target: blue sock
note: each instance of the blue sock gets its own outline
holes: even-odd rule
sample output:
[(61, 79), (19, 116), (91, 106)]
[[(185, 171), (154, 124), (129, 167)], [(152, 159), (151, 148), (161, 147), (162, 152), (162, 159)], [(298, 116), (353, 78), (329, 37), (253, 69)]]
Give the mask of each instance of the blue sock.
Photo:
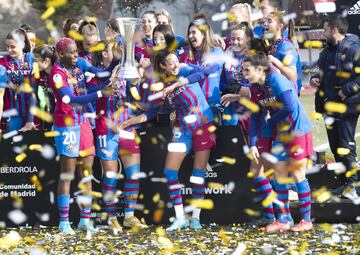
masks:
[(169, 192), (172, 204), (175, 206), (175, 205), (179, 205), (182, 204), (182, 200), (181, 189), (179, 186), (180, 184), (178, 178), (178, 171), (170, 169), (164, 168), (164, 175), (165, 175), (167, 179)]
[(70, 195), (68, 194), (59, 194), (57, 197), (58, 206), (58, 210), (59, 214), (60, 222), (68, 222), (69, 220), (69, 213)]
[[(254, 181), (256, 190), (260, 201), (262, 201), (272, 193), (273, 191), (272, 187), (269, 181), (266, 177), (262, 176), (261, 177), (255, 178)], [(273, 207), (272, 202), (271, 204), (265, 207), (263, 205), (263, 216), (268, 219), (275, 219)]]
[(296, 183), (298, 189), (299, 203), (300, 204), (299, 207), (300, 214), (302, 219), (308, 221), (306, 222), (310, 222), (311, 220), (311, 193), (308, 181), (309, 180), (305, 179), (301, 182), (300, 183)]
[(291, 214), (288, 200), (288, 188), (287, 184), (279, 184), (276, 180), (272, 183), (274, 183), (274, 189), (277, 194), (277, 199), (282, 202), (284, 203), (284, 207), (282, 209), (279, 205), (275, 204), (275, 206), (277, 214), (278, 219), (281, 223), (285, 223), (290, 221)]
[(89, 198), (91, 202), (87, 205), (83, 205), (83, 206), (80, 210), (80, 221), (89, 220), (90, 220), (91, 215), (91, 211), (92, 197), (91, 195), (86, 196)]
[(204, 179), (203, 180), (202, 184), (193, 183), (192, 186), (192, 197), (196, 199), (204, 199), (205, 193), (205, 170), (199, 169), (193, 169), (192, 172), (192, 176), (198, 177), (202, 179)]
[(139, 179), (133, 174), (140, 172), (140, 164), (136, 164), (126, 167), (125, 169), (125, 175), (126, 175), (124, 187), (124, 208), (125, 214), (133, 214), (135, 209), (135, 206), (137, 202), (140, 187), (139, 183)]
[[(102, 185), (102, 192), (104, 197), (106, 195), (104, 194), (111, 193), (113, 196), (116, 192), (117, 180), (116, 178), (110, 178), (105, 175), (104, 174)], [(110, 217), (114, 217), (116, 214), (116, 204), (114, 199), (107, 199), (109, 200), (104, 200), (105, 206), (105, 210), (107, 213), (109, 218)]]

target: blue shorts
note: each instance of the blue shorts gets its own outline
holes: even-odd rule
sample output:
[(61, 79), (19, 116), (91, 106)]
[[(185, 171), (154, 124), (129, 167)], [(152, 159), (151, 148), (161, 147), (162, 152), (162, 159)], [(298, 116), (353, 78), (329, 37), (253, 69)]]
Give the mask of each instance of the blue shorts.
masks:
[(117, 160), (118, 158), (119, 139), (119, 135), (118, 133), (116, 134), (104, 135), (100, 135), (96, 136), (96, 155), (102, 160)]
[(26, 123), (26, 119), (25, 117), (18, 116), (14, 116), (10, 117), (3, 120), (6, 121), (5, 128), (6, 128), (5, 132), (8, 132), (16, 130), (20, 130)]
[(181, 143), (185, 144), (186, 148), (186, 153), (189, 153), (192, 148), (194, 152), (209, 150), (211, 150), (215, 147), (216, 143), (216, 139), (215, 134), (209, 131), (209, 127), (212, 126), (212, 123), (207, 123), (191, 132), (192, 131), (182, 132), (179, 131), (174, 133), (172, 141), (174, 143)]
[(79, 157), (80, 145), (80, 126), (72, 126), (60, 127), (53, 125), (53, 131), (58, 131), (59, 135), (55, 137), (55, 142), (58, 156), (59, 155), (61, 155), (69, 157)]

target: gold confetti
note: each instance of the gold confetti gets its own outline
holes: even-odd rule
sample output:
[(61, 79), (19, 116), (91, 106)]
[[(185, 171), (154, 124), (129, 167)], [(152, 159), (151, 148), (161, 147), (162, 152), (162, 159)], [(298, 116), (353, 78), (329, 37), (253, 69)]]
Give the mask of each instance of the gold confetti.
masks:
[(85, 150), (80, 150), (79, 155), (80, 157), (84, 157), (88, 156), (92, 154), (94, 150), (93, 147), (91, 147)]
[(348, 178), (356, 174), (359, 170), (357, 169), (353, 169), (351, 170), (346, 172), (345, 174), (346, 178)]
[(304, 42), (304, 47), (307, 48), (321, 48), (323, 47), (323, 43), (320, 41), (311, 41), (309, 40)]
[(220, 237), (224, 244), (225, 245), (227, 245), (229, 241), (229, 239), (226, 233), (223, 229), (220, 229), (219, 234)]
[(254, 174), (252, 172), (248, 172), (247, 174), (247, 178), (254, 178)]
[(231, 158), (226, 156), (221, 157), (223, 158), (217, 160), (218, 162), (222, 162), (226, 164), (232, 165), (236, 163), (236, 159), (235, 158)]
[(37, 79), (41, 78), (40, 77), (40, 73), (39, 66), (37, 62), (34, 62), (33, 65), (34, 78)]
[(15, 160), (19, 163), (23, 161), (27, 156), (26, 153), (22, 152), (24, 153), (20, 153), (20, 154), (16, 156)]
[(240, 103), (251, 111), (254, 112), (258, 112), (260, 109), (259, 105), (258, 105), (255, 103), (243, 97), (243, 98), (240, 99)]
[(214, 206), (214, 204), (212, 200), (210, 199), (190, 199), (188, 202), (189, 204), (194, 206), (198, 208), (207, 209), (212, 209)]
[(295, 182), (295, 179), (292, 177), (285, 177), (281, 178), (277, 178), (277, 182), (280, 184), (287, 184)]
[(156, 91), (157, 92), (163, 90), (164, 86), (165, 85), (161, 82), (156, 83), (152, 84), (151, 84), (150, 88), (152, 91)]
[(30, 113), (32, 113), (32, 114), (40, 119), (45, 121), (46, 122), (51, 123), (53, 122), (53, 118), (51, 114), (47, 112), (42, 110), (36, 106), (32, 106), (30, 109)]
[(39, 151), (41, 152), (42, 150), (42, 145), (40, 144), (32, 144), (29, 146), (29, 150), (34, 151), (34, 150)]
[(342, 78), (347, 79), (351, 77), (351, 73), (349, 72), (336, 72), (336, 76)]
[(72, 120), (71, 116), (67, 115), (65, 115), (64, 121), (66, 126), (73, 126), (73, 118)]
[(274, 169), (270, 169), (263, 174), (265, 175), (263, 176), (268, 177), (274, 174), (275, 170), (274, 172)]
[(157, 137), (152, 137), (151, 139), (151, 143), (154, 144), (158, 144), (158, 140)]
[(283, 60), (284, 61), (282, 61), (284, 65), (289, 66), (289, 65), (293, 60), (293, 56), (291, 55), (286, 55)]
[(57, 131), (46, 131), (48, 132), (44, 132), (44, 136), (47, 137), (55, 137), (60, 135), (61, 134)]
[(331, 198), (331, 194), (330, 191), (328, 191), (326, 187), (321, 187), (321, 188), (313, 192), (312, 195), (319, 203), (322, 203), (330, 199)]
[(320, 120), (324, 117), (323, 116), (322, 114), (317, 112), (312, 112), (314, 113), (309, 114), (309, 118), (313, 119)]
[(89, 52), (94, 52), (101, 51), (105, 50), (105, 44), (103, 43), (96, 43), (98, 44), (89, 47)]
[(130, 89), (131, 94), (134, 99), (138, 101), (142, 99), (141, 98), (137, 89), (136, 86), (132, 86)]
[(153, 218), (154, 222), (158, 223), (161, 222), (162, 219), (164, 214), (164, 208), (159, 208), (155, 210), (153, 214)]
[(321, 229), (322, 229), (327, 232), (333, 232), (333, 228), (330, 224), (326, 223), (322, 224), (319, 225)]
[(356, 74), (360, 74), (360, 67), (356, 67), (355, 66), (354, 71)]
[(70, 30), (68, 33), (70, 37), (77, 41), (82, 41), (84, 38), (84, 36), (79, 33), (78, 32), (74, 30)]
[(45, 42), (40, 39), (36, 38), (31, 38), (30, 41), (34, 43), (35, 43), (36, 46), (41, 46), (45, 44)]
[(277, 195), (275, 192), (270, 192), (272, 193), (268, 195), (261, 203), (264, 207), (268, 207), (271, 203), (272, 204), (275, 199), (276, 199)]
[(160, 194), (158, 193), (156, 193), (153, 197), (152, 199), (154, 203), (155, 203), (159, 202), (160, 198)]
[(342, 103), (330, 102), (326, 102), (324, 105), (324, 107), (327, 112), (340, 113), (345, 113), (347, 109), (346, 105)]
[(209, 132), (214, 133), (216, 130), (217, 129), (216, 126), (212, 125), (208, 128), (208, 130)]
[(49, 17), (55, 13), (55, 8), (52, 6), (50, 7), (42, 14), (40, 18), (43, 20), (45, 20), (49, 18)]
[(228, 121), (232, 119), (232, 116), (228, 114), (223, 114), (222, 116), (223, 120), (227, 120)]
[(34, 174), (31, 178), (31, 182), (35, 185), (36, 189), (36, 190), (40, 192), (42, 189), (42, 188), (41, 184), (37, 176), (35, 175)]
[(221, 183), (213, 182), (209, 182), (208, 181), (207, 186), (214, 189), (223, 189), (224, 187), (225, 186)]
[(253, 210), (248, 208), (247, 208), (244, 210), (247, 215), (253, 216), (257, 217), (261, 215), (262, 214), (258, 211)]
[(69, 2), (66, 0), (48, 0), (46, 4), (47, 8), (52, 7), (57, 8), (65, 5)]
[(350, 149), (346, 148), (342, 148), (340, 147), (338, 148), (337, 149), (337, 154), (342, 155), (348, 155), (350, 153)]

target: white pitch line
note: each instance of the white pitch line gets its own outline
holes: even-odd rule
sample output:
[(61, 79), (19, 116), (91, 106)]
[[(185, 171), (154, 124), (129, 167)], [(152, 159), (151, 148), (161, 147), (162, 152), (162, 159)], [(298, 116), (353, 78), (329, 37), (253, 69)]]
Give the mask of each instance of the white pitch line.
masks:
[[(325, 143), (320, 145), (319, 145), (314, 148), (314, 151), (323, 151), (330, 147), (329, 143)], [(360, 136), (360, 133), (356, 133), (355, 135), (355, 139), (356, 138)]]

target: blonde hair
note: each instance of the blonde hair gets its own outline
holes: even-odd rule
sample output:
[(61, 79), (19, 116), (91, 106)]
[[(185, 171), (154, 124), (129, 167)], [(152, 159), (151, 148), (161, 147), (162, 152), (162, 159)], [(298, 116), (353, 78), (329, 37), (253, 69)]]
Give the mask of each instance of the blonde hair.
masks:
[(252, 10), (250, 5), (246, 3), (237, 3), (239, 4), (235, 4), (229, 9), (232, 10), (236, 10), (243, 15), (247, 18), (245, 18), (247, 23), (248, 23), (251, 28), (252, 28), (252, 24), (251, 20)]

